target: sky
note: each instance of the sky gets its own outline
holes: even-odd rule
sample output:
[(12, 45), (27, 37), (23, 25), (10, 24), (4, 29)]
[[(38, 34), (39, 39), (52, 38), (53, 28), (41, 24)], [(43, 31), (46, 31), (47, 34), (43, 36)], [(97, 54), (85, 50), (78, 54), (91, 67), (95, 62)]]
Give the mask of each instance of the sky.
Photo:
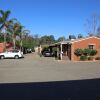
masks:
[(32, 35), (37, 34), (40, 36), (47, 35), (54, 35), (56, 39), (57, 38), (63, 36), (65, 36), (67, 39), (69, 35), (72, 34), (76, 35), (76, 36), (81, 33), (83, 36), (87, 35), (86, 30), (84, 25), (86, 21), (87, 17), (88, 18), (94, 13), (100, 14), (100, 0), (0, 0), (0, 9), (5, 10), (3, 11), (10, 10), (11, 12), (10, 18), (17, 18), (19, 22), (20, 21), (22, 25), (24, 25), (26, 29), (30, 30)]

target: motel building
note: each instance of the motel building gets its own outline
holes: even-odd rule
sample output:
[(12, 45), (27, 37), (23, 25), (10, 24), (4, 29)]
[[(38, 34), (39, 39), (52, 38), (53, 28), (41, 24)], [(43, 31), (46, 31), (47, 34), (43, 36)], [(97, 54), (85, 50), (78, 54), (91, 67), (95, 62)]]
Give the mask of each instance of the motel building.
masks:
[(52, 52), (52, 49), (55, 48), (57, 49), (57, 56), (59, 56), (59, 59), (62, 60), (69, 60), (74, 61), (78, 61), (81, 59), (79, 57), (75, 55), (75, 50), (79, 48), (82, 49), (87, 48), (94, 49), (95, 49), (99, 52), (94, 56), (96, 57), (100, 57), (100, 38), (98, 37), (93, 36), (89, 37), (81, 38), (77, 39), (73, 39), (65, 41), (60, 42), (53, 44), (52, 43), (49, 47), (51, 52)]

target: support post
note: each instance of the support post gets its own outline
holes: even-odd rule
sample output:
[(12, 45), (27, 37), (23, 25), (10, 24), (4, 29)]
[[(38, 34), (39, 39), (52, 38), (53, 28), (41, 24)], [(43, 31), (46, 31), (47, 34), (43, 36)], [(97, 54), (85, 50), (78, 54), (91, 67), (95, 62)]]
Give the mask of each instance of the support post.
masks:
[(62, 61), (62, 45), (61, 43), (60, 47), (61, 49), (60, 54), (60, 58)]

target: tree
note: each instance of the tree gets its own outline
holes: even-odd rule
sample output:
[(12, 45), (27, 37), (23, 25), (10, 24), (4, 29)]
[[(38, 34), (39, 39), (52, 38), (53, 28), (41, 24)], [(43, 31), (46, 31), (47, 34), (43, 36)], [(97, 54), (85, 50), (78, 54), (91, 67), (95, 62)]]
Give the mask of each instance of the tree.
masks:
[(97, 36), (100, 37), (100, 27), (98, 27), (97, 32)]
[(53, 35), (48, 36), (50, 37), (51, 43), (54, 43), (55, 41), (55, 39)]
[(0, 10), (0, 30), (4, 28), (7, 28), (7, 24), (9, 15), (10, 15), (10, 11), (8, 10), (6, 11)]
[(0, 42), (3, 42), (4, 41), (4, 37), (2, 33), (0, 31)]
[(16, 20), (10, 20), (8, 23), (7, 33), (8, 32), (11, 34), (13, 41), (14, 48), (13, 46), (14, 50), (16, 47), (16, 36), (20, 36), (19, 37), (21, 41), (21, 37), (23, 26)]
[(99, 23), (99, 16), (95, 13), (93, 13), (90, 18), (86, 20), (85, 27), (86, 31), (90, 37), (91, 36), (96, 35)]
[(78, 38), (83, 38), (83, 35), (82, 34), (78, 34)]
[(43, 36), (40, 38), (41, 44), (49, 44), (47, 45), (54, 43), (55, 41), (55, 39), (53, 35), (48, 36), (46, 35), (44, 36)]
[(23, 30), (23, 28), (25, 27), (21, 26), (20, 39), (20, 45), (22, 50), (23, 43), (24, 39), (26, 44), (27, 40), (27, 39), (30, 32), (29, 30)]
[(63, 35), (62, 37), (60, 37), (56, 40), (59, 42), (67, 40), (66, 39)]
[(69, 39), (76, 39), (76, 36), (74, 35), (69, 35)]
[(34, 45), (37, 46), (41, 45), (42, 43), (42, 41), (39, 35), (40, 34), (35, 34), (33, 37), (34, 41)]
[(29, 46), (28, 47), (29, 43), (33, 40), (33, 38), (30, 34), (29, 36), (30, 32), (29, 30), (22, 30), (21, 39), (21, 45), (24, 45), (22, 46), (28, 48)]
[(3, 31), (4, 35), (4, 40), (5, 48), (6, 50), (6, 30), (8, 25), (7, 25), (9, 14), (10, 16), (10, 11), (8, 10), (6, 11), (0, 10), (0, 30)]

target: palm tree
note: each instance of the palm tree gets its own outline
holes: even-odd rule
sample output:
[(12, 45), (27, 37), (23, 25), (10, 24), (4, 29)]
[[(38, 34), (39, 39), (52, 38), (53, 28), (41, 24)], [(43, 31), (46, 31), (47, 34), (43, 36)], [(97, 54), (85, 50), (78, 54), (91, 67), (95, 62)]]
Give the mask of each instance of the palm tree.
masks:
[[(22, 29), (21, 33), (20, 34), (20, 47), (22, 48), (20, 48), (23, 52), (23, 40), (25, 43), (26, 44), (28, 36), (28, 34), (31, 32), (28, 30), (24, 30)], [(25, 27), (22, 26), (23, 29)]]
[(20, 50), (23, 51), (23, 47), (22, 49), (23, 43), (23, 36), (25, 33), (27, 31), (22, 29), (25, 27), (20, 24), (19, 25), (18, 31), (18, 35), (20, 39)]
[(0, 30), (3, 31), (4, 35), (4, 39), (5, 51), (6, 49), (6, 32), (8, 25), (7, 25), (9, 14), (10, 16), (10, 11), (8, 10), (6, 11), (0, 10)]
[(13, 40), (13, 43), (14, 47), (13, 47), (15, 50), (16, 46), (16, 36), (19, 36), (19, 38), (23, 27), (17, 20), (11, 20), (7, 23), (9, 23), (9, 28), (8, 26), (7, 33), (8, 31), (11, 35)]

